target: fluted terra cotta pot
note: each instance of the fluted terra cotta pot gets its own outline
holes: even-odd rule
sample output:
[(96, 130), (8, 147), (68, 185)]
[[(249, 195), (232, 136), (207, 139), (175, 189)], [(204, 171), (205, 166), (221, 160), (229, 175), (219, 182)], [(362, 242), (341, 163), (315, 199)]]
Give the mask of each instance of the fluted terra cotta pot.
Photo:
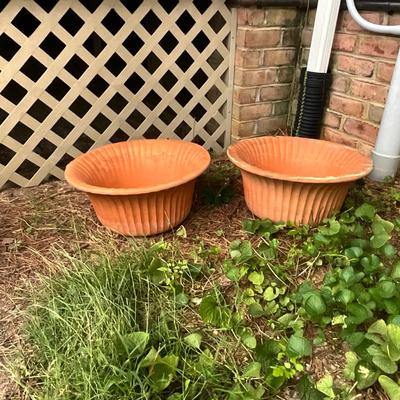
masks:
[(182, 222), (190, 212), (196, 177), (206, 170), (210, 162), (210, 156), (206, 150), (199, 145), (185, 141), (162, 139), (149, 140), (143, 139), (107, 145), (82, 155), (68, 165), (65, 172), (66, 179), (71, 185), (88, 194), (100, 222), (112, 230), (124, 235), (143, 236), (160, 233), (170, 229)]
[(260, 218), (286, 222), (316, 224), (332, 214), (336, 210), (340, 210), (350, 187), (353, 182), (367, 175), (373, 169), (371, 160), (354, 149), (340, 144), (321, 140), (282, 136), (274, 137), (268, 136), (241, 141), (229, 147), (228, 156), (233, 163), (240, 168), (242, 174), (245, 200), (248, 207), (254, 215)]

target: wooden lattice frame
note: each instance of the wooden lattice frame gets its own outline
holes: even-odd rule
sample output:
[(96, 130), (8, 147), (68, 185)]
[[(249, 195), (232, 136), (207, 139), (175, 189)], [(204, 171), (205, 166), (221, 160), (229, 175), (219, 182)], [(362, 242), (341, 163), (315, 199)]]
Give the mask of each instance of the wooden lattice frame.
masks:
[(9, 182), (22, 186), (37, 185), (50, 175), (62, 179), (65, 163), (89, 149), (110, 142), (141, 137), (165, 137), (196, 141), (217, 152), (223, 151), (229, 141), (229, 132), (232, 67), (232, 53), (229, 49), (235, 31), (231, 12), (221, 0), (160, 0), (156, 1), (104, 0), (78, 1), (60, 0), (52, 6), (45, 0), (11, 0), (0, 13), (0, 164), (0, 187)]

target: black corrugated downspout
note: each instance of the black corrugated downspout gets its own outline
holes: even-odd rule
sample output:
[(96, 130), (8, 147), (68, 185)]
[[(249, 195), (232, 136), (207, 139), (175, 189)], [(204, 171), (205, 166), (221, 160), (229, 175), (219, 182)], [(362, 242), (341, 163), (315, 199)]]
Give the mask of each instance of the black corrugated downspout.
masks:
[(304, 67), (301, 72), (299, 93), (297, 110), (295, 122), (293, 129), (293, 136), (297, 136), (309, 138), (319, 138), (323, 115), (324, 115), (324, 108), (331, 81), (331, 73), (320, 73), (307, 71)]

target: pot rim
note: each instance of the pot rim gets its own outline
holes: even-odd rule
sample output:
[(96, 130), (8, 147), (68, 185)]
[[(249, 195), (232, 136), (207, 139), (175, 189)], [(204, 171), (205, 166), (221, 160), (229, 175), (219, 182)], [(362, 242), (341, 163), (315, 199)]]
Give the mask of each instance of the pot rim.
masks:
[[(195, 179), (200, 175), (208, 168), (211, 161), (211, 157), (208, 151), (198, 144), (182, 140), (174, 139), (139, 139), (135, 140), (130, 140), (123, 142), (108, 144), (90, 151), (79, 156), (67, 165), (64, 175), (66, 180), (69, 184), (77, 189), (88, 193), (104, 195), (117, 196), (148, 194), (165, 190), (185, 184)], [(114, 146), (125, 147), (129, 145), (133, 145), (144, 142), (149, 144), (157, 142), (163, 142), (167, 143), (175, 142), (180, 145), (189, 146), (193, 147), (203, 159), (201, 165), (196, 169), (178, 179), (165, 183), (147, 187), (123, 188), (116, 188), (91, 185), (81, 179), (77, 179), (75, 174), (73, 174), (73, 169), (82, 159), (87, 158), (90, 154), (102, 152), (104, 148)]]
[[(373, 167), (372, 160), (355, 149), (351, 147), (341, 144), (324, 140), (289, 136), (264, 136), (260, 137), (247, 139), (229, 146), (227, 154), (232, 163), (244, 171), (260, 176), (279, 180), (303, 183), (334, 183), (355, 181), (356, 180), (364, 177), (370, 173)], [(340, 175), (333, 175), (324, 177), (304, 176), (294, 176), (289, 174), (274, 172), (262, 169), (243, 160), (240, 156), (240, 148), (244, 142), (249, 141), (259, 142), (262, 141), (269, 141), (271, 140), (281, 140), (304, 141), (323, 142), (325, 146), (330, 146), (333, 148), (339, 148), (356, 153), (363, 159), (359, 172), (355, 173)]]

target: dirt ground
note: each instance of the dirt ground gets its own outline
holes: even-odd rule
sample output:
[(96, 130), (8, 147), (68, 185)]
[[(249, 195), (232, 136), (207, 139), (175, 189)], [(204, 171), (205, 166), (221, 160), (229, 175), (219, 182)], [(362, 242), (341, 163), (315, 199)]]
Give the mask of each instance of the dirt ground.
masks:
[[(4, 359), (9, 348), (18, 341), (19, 322), (18, 311), (24, 306), (20, 294), (28, 282), (34, 284), (37, 274), (47, 273), (54, 249), (61, 248), (72, 253), (87, 250), (95, 252), (105, 246), (111, 246), (121, 249), (127, 246), (129, 239), (110, 232), (98, 223), (86, 195), (72, 189), (64, 182), (54, 181), (34, 188), (10, 189), (0, 192), (0, 362)], [(245, 206), (239, 178), (234, 180), (234, 194), (229, 203), (216, 206), (207, 204), (197, 196), (190, 215), (184, 223), (187, 231), (187, 240), (188, 246), (201, 240), (210, 245), (217, 244), (227, 250), (230, 241), (244, 237), (241, 227), (241, 221), (252, 216)], [(328, 371), (337, 376), (343, 367), (345, 350), (332, 332), (326, 345), (318, 348), (307, 366), (314, 376), (321, 377)], [(22, 398), (13, 384), (7, 371), (3, 369), (0, 363), (0, 400), (12, 400)], [(372, 400), (387, 399), (371, 389), (371, 393), (355, 398)], [(288, 393), (283, 399), (288, 400), (297, 398)], [(201, 183), (197, 193), (205, 193)], [(163, 236), (167, 239), (172, 233), (168, 233)]]

